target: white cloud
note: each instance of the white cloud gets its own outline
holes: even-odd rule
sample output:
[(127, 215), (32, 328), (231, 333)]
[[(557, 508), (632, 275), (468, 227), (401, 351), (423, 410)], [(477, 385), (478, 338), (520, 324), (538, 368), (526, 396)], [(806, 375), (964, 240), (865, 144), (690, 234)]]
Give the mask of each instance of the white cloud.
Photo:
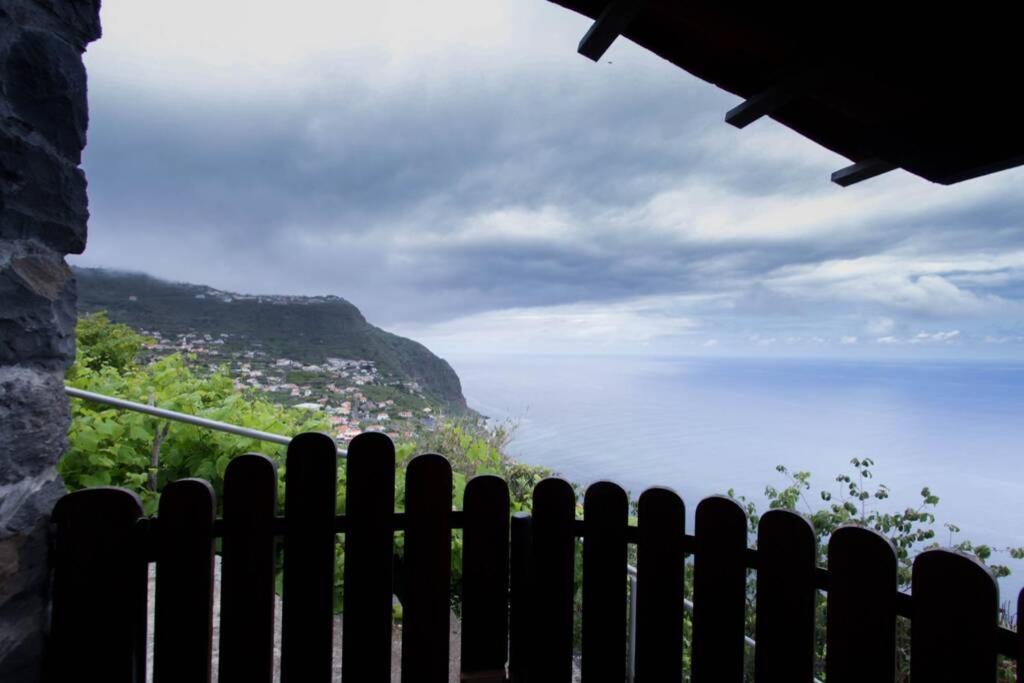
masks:
[(623, 39), (615, 42), (608, 59), (594, 65), (573, 52), (589, 21), (549, 2), (445, 0), (422, 6), (391, 0), (368, 4), (299, 0), (291, 4), (144, 0), (105, 0), (105, 37), (88, 51), (92, 121), (86, 160), (91, 196), (90, 248), (79, 264), (128, 267), (237, 290), (340, 294), (356, 302), (370, 319), (438, 344), (573, 349), (846, 354), (880, 353), (874, 346), (903, 344), (907, 353), (1004, 344), (1024, 332), (1024, 237), (1019, 188), (1024, 168), (945, 188), (898, 171), (845, 190), (828, 184), (827, 173), (846, 161), (769, 119), (737, 132), (720, 121), (734, 99)]
[[(984, 202), (1013, 190), (1003, 178), (989, 183), (969, 183), (951, 188), (931, 185), (905, 173), (897, 173), (883, 179), (848, 189), (822, 182), (811, 188), (803, 187), (799, 193), (753, 193), (733, 188), (716, 178), (699, 176), (652, 196), (644, 206), (635, 208), (623, 216), (622, 223), (648, 226), (668, 238), (685, 241), (718, 243), (736, 241), (773, 242), (812, 237), (834, 239), (855, 236), (864, 237), (880, 230), (883, 225), (935, 215), (967, 204)], [(772, 129), (746, 132), (748, 140), (755, 143), (776, 141), (793, 131)], [(797, 162), (807, 141), (792, 140)], [(823, 155), (813, 155), (815, 168), (824, 160)], [(753, 164), (755, 157), (737, 163)], [(838, 156), (832, 163), (844, 163)], [(723, 145), (722, 152), (731, 149)]]
[(921, 331), (908, 341), (913, 344), (926, 343), (948, 343), (957, 340), (961, 334), (959, 330), (952, 330), (948, 331), (927, 332)]
[[(1011, 264), (1024, 263), (1024, 250), (1016, 250), (1005, 254), (988, 256), (972, 255), (961, 257), (950, 255), (918, 256), (887, 253), (851, 259), (830, 260), (808, 265), (784, 266), (768, 276), (764, 284), (773, 290), (800, 298), (876, 304), (888, 308), (941, 316), (992, 314), (1020, 310), (1020, 304), (994, 294), (960, 287), (945, 275), (951, 272), (988, 271)], [(869, 333), (883, 336), (894, 328), (892, 317), (880, 316), (870, 321), (866, 328)]]
[(748, 337), (748, 341), (758, 346), (763, 347), (771, 346), (775, 344), (777, 340), (775, 337), (765, 337), (758, 333), (754, 333)]
[[(478, 2), (474, 0), (440, 0), (428, 3), (381, 0), (370, 3), (318, 0), (293, 0), (285, 6), (270, 0), (222, 1), (186, 0), (170, 3), (153, 0), (103, 0), (104, 39), (90, 48), (87, 62), (113, 80), (208, 96), (227, 93), (306, 90), (338, 78), (371, 79), (383, 87), (428, 73), (437, 78), (449, 72), (499, 69), (511, 54), (521, 54), (524, 36), (530, 36), (529, 60), (545, 60), (564, 53), (574, 43), (565, 41), (587, 27), (586, 19), (554, 6), (525, 7), (515, 2)], [(642, 51), (636, 48), (630, 52), (642, 58)], [(476, 63), (465, 58), (474, 55)]]
[(495, 242), (560, 243), (564, 244), (583, 239), (581, 228), (573, 222), (573, 217), (562, 208), (548, 205), (535, 209), (524, 207), (509, 207), (488, 211), (478, 215), (466, 217), (459, 232), (448, 237), (465, 243), (487, 244)]
[(629, 301), (599, 304), (573, 304), (543, 307), (501, 309), (463, 317), (436, 324), (398, 329), (400, 333), (412, 335), (441, 350), (462, 351), (483, 350), (507, 352), (626, 352), (661, 344), (661, 349), (671, 348), (672, 341), (689, 336), (700, 326), (698, 321), (689, 317), (667, 314), (664, 301), (653, 299), (640, 299)]
[(869, 320), (865, 326), (865, 330), (868, 334), (876, 336), (883, 336), (893, 331), (895, 327), (895, 321), (889, 317), (879, 317)]

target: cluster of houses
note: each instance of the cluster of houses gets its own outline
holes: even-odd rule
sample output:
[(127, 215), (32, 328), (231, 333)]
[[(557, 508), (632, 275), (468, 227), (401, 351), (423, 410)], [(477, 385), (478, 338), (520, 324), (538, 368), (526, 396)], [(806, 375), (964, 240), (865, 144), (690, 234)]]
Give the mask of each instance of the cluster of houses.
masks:
[(179, 352), (215, 356), (221, 355), (222, 348), (230, 338), (230, 334), (221, 334), (217, 335), (194, 333), (179, 334), (165, 337), (161, 332), (142, 329), (140, 333), (152, 340), (146, 347), (157, 354)]
[[(228, 292), (206, 287), (203, 291), (194, 295), (196, 299), (203, 300), (209, 299), (216, 300), (229, 304), (238, 301), (255, 301), (262, 304), (289, 305), (300, 305), (321, 304), (343, 300), (339, 297), (331, 295), (317, 296), (264, 295), (251, 295)], [(136, 300), (136, 297), (128, 297), (132, 300)]]
[[(322, 412), (327, 416), (340, 442), (347, 442), (363, 431), (382, 431), (397, 440), (411, 439), (420, 430), (432, 430), (435, 425), (435, 408), (427, 402), (418, 383), (385, 377), (371, 360), (328, 358), (322, 363), (307, 363), (285, 358), (273, 358), (261, 350), (234, 351), (231, 334), (192, 333), (164, 336), (159, 331), (141, 330), (153, 340), (147, 347), (157, 355), (178, 352), (191, 354), (212, 371), (227, 364), (237, 390), (263, 392), (274, 400), (298, 409)], [(366, 394), (375, 393), (367, 387), (388, 387), (391, 398), (375, 400)]]

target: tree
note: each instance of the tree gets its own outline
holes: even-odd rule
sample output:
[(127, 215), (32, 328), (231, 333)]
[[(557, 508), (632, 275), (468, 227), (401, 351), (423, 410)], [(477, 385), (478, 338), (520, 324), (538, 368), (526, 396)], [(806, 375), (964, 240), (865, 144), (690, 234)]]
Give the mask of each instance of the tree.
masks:
[[(57, 466), (70, 490), (91, 486), (116, 485), (138, 492), (148, 513), (155, 512), (160, 491), (167, 482), (186, 477), (199, 477), (209, 480), (220, 494), (225, 468), (232, 457), (247, 452), (261, 452), (283, 462), (283, 447), (275, 444), (148, 416), (81, 400), (73, 400), (69, 451)], [(147, 339), (126, 326), (111, 323), (103, 313), (82, 317), (78, 329), (78, 358), (65, 377), (69, 386), (272, 433), (292, 435), (305, 431), (325, 431), (329, 426), (323, 417), (278, 405), (237, 391), (226, 367), (204, 376), (196, 373), (182, 354), (172, 354), (144, 364), (137, 359)]]
[(127, 325), (111, 323), (105, 312), (83, 315), (78, 321), (76, 329), (77, 351), (76, 363), (69, 373), (71, 377), (82, 369), (97, 371), (106, 366), (119, 371), (127, 368), (135, 362), (144, 344), (151, 340), (136, 332)]

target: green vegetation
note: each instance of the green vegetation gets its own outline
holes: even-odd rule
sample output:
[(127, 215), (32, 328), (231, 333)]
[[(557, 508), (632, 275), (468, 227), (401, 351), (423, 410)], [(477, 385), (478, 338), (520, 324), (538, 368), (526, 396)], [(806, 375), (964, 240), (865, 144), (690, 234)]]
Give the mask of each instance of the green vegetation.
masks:
[[(896, 550), (898, 561), (898, 583), (902, 590), (910, 589), (912, 560), (920, 551), (938, 546), (935, 511), (940, 499), (927, 487), (921, 489), (919, 506), (900, 510), (886, 511), (879, 508), (879, 503), (890, 498), (890, 488), (883, 484), (872, 487), (874, 460), (866, 458), (851, 460), (852, 470), (835, 476), (836, 490), (821, 489), (816, 496), (823, 502), (815, 507), (806, 495), (811, 491), (811, 474), (807, 472), (793, 472), (780, 464), (775, 470), (787, 479), (782, 489), (767, 485), (765, 492), (769, 509), (784, 509), (803, 512), (813, 524), (817, 537), (820, 564), (825, 565), (828, 538), (840, 525), (853, 524), (875, 530), (888, 538)], [(974, 555), (987, 564), (997, 578), (1009, 575), (1009, 568), (1001, 564), (988, 564), (995, 554), (1004, 554), (1017, 559), (1024, 559), (1024, 548), (997, 548), (955, 538), (961, 529), (947, 521), (942, 526), (948, 534), (945, 546)], [(756, 506), (743, 496), (736, 496), (732, 490), (728, 493), (746, 506), (752, 534), (756, 530), (759, 517)]]
[[(921, 551), (941, 545), (972, 554), (987, 565), (996, 577), (1008, 576), (1011, 570), (1003, 564), (988, 564), (999, 555), (1020, 559), (1024, 558), (1024, 547), (995, 548), (956, 537), (960, 529), (948, 521), (940, 527), (947, 534), (939, 544), (940, 528), (936, 528), (935, 510), (941, 500), (927, 486), (921, 489), (918, 506), (901, 509), (887, 510), (881, 507), (890, 497), (890, 488), (882, 483), (872, 486), (875, 463), (871, 458), (850, 460), (851, 470), (839, 473), (832, 489), (822, 488), (812, 497), (811, 472), (792, 471), (780, 464), (775, 470), (785, 478), (783, 487), (767, 486), (764, 491), (768, 509), (785, 509), (803, 513), (812, 523), (817, 537), (818, 565), (827, 567), (827, 547), (830, 536), (839, 526), (852, 524), (877, 531), (891, 541), (898, 557), (898, 587), (905, 592), (910, 589), (913, 559)], [(897, 681), (909, 681), (910, 621), (899, 617), (897, 624)], [(819, 593), (816, 622), (816, 677), (824, 682), (826, 597)], [(749, 499), (730, 490), (729, 494), (746, 507), (751, 537), (755, 536), (760, 516), (757, 506)], [(747, 585), (748, 617), (747, 632), (754, 636), (755, 578), (750, 574)], [(999, 680), (1008, 683), (1016, 679), (1012, 662), (1002, 661)], [(1005, 626), (1012, 626), (1016, 618), (1005, 606), (1001, 618)], [(753, 681), (752, 671), (748, 662), (748, 678)]]
[[(69, 450), (58, 466), (69, 490), (106, 485), (120, 486), (138, 493), (148, 514), (156, 513), (160, 492), (168, 482), (187, 477), (199, 477), (211, 481), (219, 497), (229, 459), (246, 452), (261, 452), (276, 460), (281, 481), (279, 501), (283, 505), (284, 447), (274, 444), (120, 410), (85, 401), (73, 400)], [(282, 435), (328, 430), (329, 424), (320, 413), (287, 408), (258, 396), (237, 392), (226, 367), (202, 376), (178, 353), (143, 364), (138, 358), (148, 340), (126, 325), (111, 323), (104, 313), (82, 316), (77, 329), (78, 359), (66, 375), (69, 386)], [(512, 482), (512, 502), (516, 510), (529, 509), (533, 486), (551, 472), (511, 461), (503, 452), (510, 434), (508, 429), (483, 430), (475, 419), (467, 417), (440, 423), (434, 431), (423, 434), (418, 440), (397, 444), (396, 501), (400, 509), (404, 502), (404, 467), (415, 454), (430, 451), (443, 453), (452, 461), (455, 500), (461, 502), (467, 480), (478, 473), (494, 473)], [(461, 539), (457, 533), (453, 545), (453, 588), (461, 585)], [(343, 545), (338, 544), (336, 608), (341, 606)], [(345, 476), (343, 466), (339, 470), (337, 511), (345, 510)], [(396, 548), (401, 553), (401, 535)]]
[(286, 381), (297, 384), (309, 386), (324, 384), (325, 381), (321, 374), (300, 370), (291, 370), (286, 375)]
[[(70, 489), (99, 485), (121, 486), (139, 493), (149, 514), (156, 510), (159, 494), (166, 483), (185, 476), (209, 479), (219, 494), (229, 459), (244, 452), (262, 452), (275, 459), (284, 475), (284, 447), (74, 400), (69, 451), (58, 467)], [(327, 430), (328, 424), (321, 414), (287, 408), (257, 396), (238, 393), (225, 367), (203, 377), (178, 353), (143, 364), (137, 359), (147, 339), (125, 325), (111, 323), (103, 313), (81, 317), (78, 329), (78, 360), (68, 372), (68, 383), (76, 387), (279, 434)], [(913, 559), (920, 551), (939, 545), (938, 539), (987, 563), (1001, 556), (1024, 559), (1024, 548), (995, 548), (958, 538), (960, 529), (949, 522), (937, 528), (935, 511), (940, 499), (927, 487), (921, 490), (918, 506), (902, 509), (884, 509), (891, 493), (887, 485), (873, 485), (875, 463), (870, 459), (853, 459), (850, 470), (835, 477), (835, 486), (812, 493), (811, 473), (776, 467), (785, 480), (782, 486), (767, 486), (763, 492), (768, 508), (798, 511), (811, 519), (817, 535), (820, 565), (825, 566), (828, 538), (840, 525), (855, 524), (878, 531), (891, 540), (899, 559), (899, 588), (909, 589)], [(514, 429), (508, 425), (486, 428), (471, 417), (441, 420), (433, 431), (420, 432), (414, 440), (396, 444), (396, 502), (400, 511), (404, 503), (404, 468), (417, 453), (440, 452), (452, 462), (455, 504), (460, 504), (467, 481), (477, 474), (496, 474), (509, 482), (513, 510), (530, 511), (533, 487), (551, 471), (514, 462), (505, 452)], [(453, 609), (458, 610), (461, 579), (461, 534), (453, 533), (452, 572)], [(909, 622), (899, 619), (899, 681), (908, 680)], [(818, 679), (824, 680), (824, 598), (818, 604)], [(756, 503), (730, 490), (728, 494), (745, 506), (753, 539), (760, 516)], [(344, 549), (338, 544), (336, 608), (341, 608)], [(754, 577), (748, 581), (748, 633), (754, 636)], [(344, 511), (346, 493), (344, 467), (339, 470), (337, 509)], [(581, 543), (577, 543), (576, 608), (581, 608)], [(392, 397), (387, 387), (364, 387), (376, 402)], [(988, 564), (996, 576), (1006, 576), (1010, 570), (1003, 564)], [(1000, 680), (1013, 681), (1012, 665), (1005, 663)], [(692, 591), (692, 565), (688, 564), (687, 592)], [(403, 552), (400, 533), (396, 539), (398, 553)], [(1004, 613), (1004, 623), (1012, 622), (1010, 614)], [(689, 639), (690, 623), (687, 619), (685, 634)]]
[(406, 410), (412, 411), (418, 414), (425, 408), (432, 407), (430, 403), (424, 399), (406, 392), (397, 387), (372, 384), (368, 384), (358, 388), (369, 400), (379, 403), (392, 400), (396, 403), (390, 411), (395, 412)]
[(250, 297), (221, 293), (213, 295), (208, 287), (162, 281), (145, 275), (92, 269), (75, 268), (79, 291), (79, 309), (84, 312), (106, 311), (112, 320), (145, 330), (158, 330), (165, 335), (193, 333), (227, 334), (224, 351), (261, 350), (276, 358), (289, 358), (306, 363), (323, 363), (327, 357), (373, 360), (381, 372), (390, 377), (419, 383), (427, 397), (444, 405), (453, 413), (467, 411), (458, 377), (448, 364), (419, 343), (387, 332), (370, 324), (353, 304), (338, 297)]
[[(69, 450), (59, 463), (59, 471), (70, 489), (101, 485), (120, 486), (139, 493), (148, 514), (156, 511), (159, 492), (167, 482), (186, 477), (199, 477), (209, 480), (220, 494), (225, 467), (232, 456), (246, 452), (260, 452), (280, 460), (284, 450), (282, 446), (117, 409), (85, 401), (73, 400)], [(82, 316), (78, 328), (78, 358), (67, 374), (67, 383), (74, 387), (282, 435), (327, 429), (325, 419), (237, 392), (225, 368), (203, 377), (197, 374), (180, 354), (173, 354), (144, 365), (136, 360), (146, 340), (126, 325), (113, 324), (102, 314)]]

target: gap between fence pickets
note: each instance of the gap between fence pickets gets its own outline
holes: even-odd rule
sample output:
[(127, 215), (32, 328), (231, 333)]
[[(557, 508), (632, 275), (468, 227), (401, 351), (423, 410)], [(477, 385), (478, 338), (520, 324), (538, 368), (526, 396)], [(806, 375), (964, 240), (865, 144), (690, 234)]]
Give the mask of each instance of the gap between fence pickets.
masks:
[[(212, 682), (218, 682), (220, 602), (221, 570), (221, 558), (216, 554), (214, 568), (212, 666)], [(154, 616), (156, 563), (149, 563), (147, 634), (147, 650), (146, 683), (152, 683), (153, 678), (154, 635)], [(450, 618), (450, 652), (449, 679), (450, 683), (459, 683), (460, 679), (459, 669), (461, 650), (461, 624), (453, 613)], [(281, 642), (280, 644), (282, 606), (280, 597), (275, 594), (274, 643), (274, 671), (273, 680), (279, 680), (280, 674)], [(400, 683), (401, 665), (401, 627), (397, 625), (393, 629), (392, 648), (392, 683)], [(340, 614), (334, 618), (334, 639), (333, 676), (334, 680), (341, 680), (341, 649), (342, 619)], [(480, 679), (481, 683), (485, 683), (487, 679)]]

